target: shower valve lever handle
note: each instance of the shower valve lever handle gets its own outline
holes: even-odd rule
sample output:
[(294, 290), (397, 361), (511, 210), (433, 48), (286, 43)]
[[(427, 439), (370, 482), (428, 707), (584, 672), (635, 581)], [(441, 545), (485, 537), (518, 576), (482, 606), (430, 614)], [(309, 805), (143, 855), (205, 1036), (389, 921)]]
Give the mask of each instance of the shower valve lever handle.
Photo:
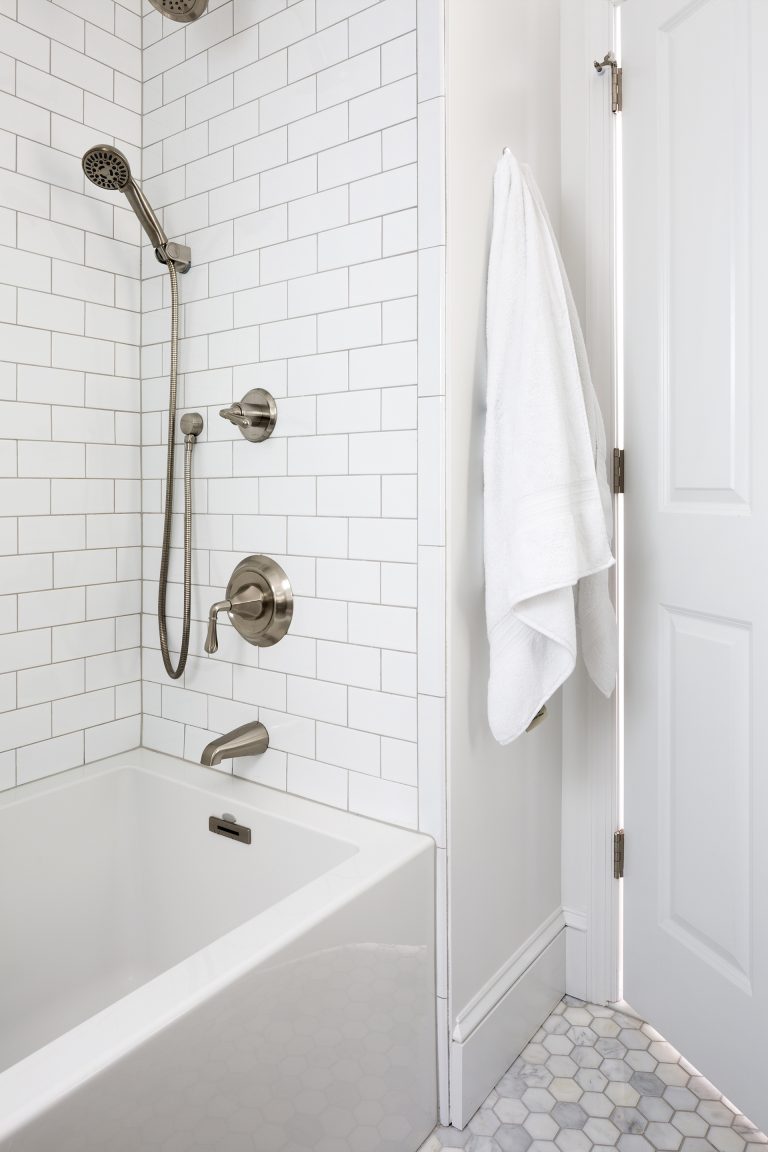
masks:
[(264, 589), (252, 581), (244, 583), (238, 590), (232, 591), (227, 599), (213, 604), (209, 612), (208, 631), (204, 649), (207, 653), (212, 654), (218, 651), (217, 620), (220, 613), (227, 612), (233, 624), (240, 629), (255, 626), (262, 627), (256, 624), (268, 608), (269, 594), (265, 594)]
[(250, 426), (249, 416), (244, 415), (241, 404), (233, 403), (230, 407), (220, 410), (220, 416), (229, 421), (234, 425), (241, 428), (246, 428)]
[(218, 651), (217, 620), (219, 613), (231, 610), (232, 606), (231, 600), (226, 600), (214, 603), (209, 610), (208, 630), (204, 648), (205, 652), (212, 655)]
[(277, 418), (277, 406), (273, 396), (265, 390), (257, 388), (248, 392), (240, 402), (234, 402), (229, 406), (220, 410), (220, 416), (238, 428), (242, 436), (252, 443), (258, 443), (268, 438), (274, 429)]

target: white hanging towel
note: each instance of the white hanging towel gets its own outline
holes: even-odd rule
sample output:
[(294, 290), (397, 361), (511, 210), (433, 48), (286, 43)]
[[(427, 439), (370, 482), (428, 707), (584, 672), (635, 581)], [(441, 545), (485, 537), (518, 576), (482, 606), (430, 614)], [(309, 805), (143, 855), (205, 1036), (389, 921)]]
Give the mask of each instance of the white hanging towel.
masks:
[(518, 737), (575, 667), (578, 633), (584, 662), (594, 683), (608, 697), (614, 689), (617, 666), (617, 627), (608, 587), (608, 571), (613, 564), (611, 495), (607, 479), (605, 430), (591, 379), (584, 340), (564, 267), (542, 198), (530, 171), (505, 150), (495, 174), (493, 231), (489, 263), (487, 305), (487, 407), (485, 445), (485, 556), (487, 628), (490, 647), (489, 721), (494, 737), (504, 745)]

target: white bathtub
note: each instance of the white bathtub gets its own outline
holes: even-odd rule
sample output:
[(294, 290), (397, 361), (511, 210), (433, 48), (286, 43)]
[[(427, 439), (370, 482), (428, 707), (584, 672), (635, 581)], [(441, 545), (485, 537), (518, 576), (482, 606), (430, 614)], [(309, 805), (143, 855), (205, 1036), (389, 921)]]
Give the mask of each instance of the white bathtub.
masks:
[[(16, 1152), (347, 1152), (415, 1152), (434, 1126), (436, 1110), (434, 971), (433, 844), (428, 838), (344, 813), (142, 749), (0, 795), (0, 1149)], [(253, 830), (250, 846), (209, 832), (209, 817), (226, 813)]]

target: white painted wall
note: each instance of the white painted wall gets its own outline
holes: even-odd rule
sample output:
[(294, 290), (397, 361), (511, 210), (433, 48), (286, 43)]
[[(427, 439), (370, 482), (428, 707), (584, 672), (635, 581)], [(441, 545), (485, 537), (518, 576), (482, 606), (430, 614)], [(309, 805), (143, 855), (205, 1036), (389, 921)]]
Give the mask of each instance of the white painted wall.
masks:
[(121, 196), (98, 191), (83, 176), (80, 157), (86, 148), (105, 140), (118, 144), (140, 175), (141, 113), (141, 29), (139, 0), (94, 0), (89, 4), (26, 0), (2, 0), (0, 9), (0, 477), (0, 790), (137, 746), (140, 739), (140, 397), (139, 380), (140, 301), (139, 226)]
[[(609, 74), (597, 75), (591, 62), (614, 48), (614, 8), (607, 0), (565, 0), (562, 7), (561, 66), (562, 148), (561, 246), (584, 329), (593, 379), (605, 421), (609, 455), (615, 441), (614, 224), (614, 133), (618, 123), (611, 112)], [(612, 876), (612, 834), (619, 822), (618, 775), (616, 765), (616, 699), (605, 700), (589, 681), (581, 662), (563, 690), (562, 900), (567, 928), (567, 961), (566, 990), (572, 995), (600, 1002), (618, 998), (618, 886)]]
[[(482, 5), (482, 19), (473, 0), (447, 0), (447, 207), (448, 587), (449, 666), (448, 679), (448, 762), (450, 1030), (528, 940), (546, 937), (542, 926), (560, 913), (561, 710), (559, 698), (551, 702), (549, 719), (533, 733), (504, 749), (494, 742), (486, 722), (487, 646), (483, 594), (482, 525), (482, 442), (484, 423), (484, 307), (493, 171), (505, 144), (533, 167), (556, 226), (560, 216), (559, 0), (490, 0)], [(480, 1081), (465, 1086), (466, 1100), (450, 1102), (454, 1120), (481, 1091)], [(565, 977), (559, 964), (554, 999)], [(496, 1064), (517, 1054), (496, 1052)], [(517, 1041), (513, 1030), (509, 1032), (510, 1048)]]

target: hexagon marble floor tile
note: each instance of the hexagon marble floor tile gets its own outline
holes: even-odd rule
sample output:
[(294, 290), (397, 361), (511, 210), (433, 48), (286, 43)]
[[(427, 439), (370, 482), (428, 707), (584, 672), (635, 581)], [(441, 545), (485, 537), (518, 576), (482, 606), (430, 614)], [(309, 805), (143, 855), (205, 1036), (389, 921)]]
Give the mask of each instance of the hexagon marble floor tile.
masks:
[(629, 1013), (564, 998), (463, 1131), (439, 1127), (420, 1152), (459, 1148), (469, 1152), (600, 1152), (618, 1148), (619, 1152), (759, 1152), (746, 1145), (768, 1144), (768, 1140), (650, 1026)]

